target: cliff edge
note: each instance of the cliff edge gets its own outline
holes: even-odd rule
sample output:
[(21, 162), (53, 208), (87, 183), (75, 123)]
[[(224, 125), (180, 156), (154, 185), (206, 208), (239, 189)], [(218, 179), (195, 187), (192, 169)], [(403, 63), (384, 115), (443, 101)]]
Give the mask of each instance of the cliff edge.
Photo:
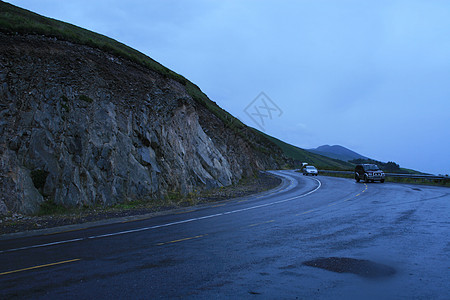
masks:
[(259, 170), (279, 167), (281, 150), (258, 136), (249, 128), (236, 130), (191, 96), (185, 85), (174, 79), (132, 61), (89, 46), (45, 36), (0, 33), (0, 213), (17, 212), (31, 214), (37, 212), (41, 203), (46, 199), (65, 206), (90, 206), (96, 204), (108, 205), (134, 199), (152, 199), (164, 197), (169, 193), (187, 194), (198, 189), (229, 185)]

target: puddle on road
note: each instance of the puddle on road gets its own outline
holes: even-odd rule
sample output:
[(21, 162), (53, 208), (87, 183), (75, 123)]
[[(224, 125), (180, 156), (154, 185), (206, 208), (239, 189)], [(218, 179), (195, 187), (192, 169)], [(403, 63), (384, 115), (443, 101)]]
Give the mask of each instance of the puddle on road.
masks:
[(303, 262), (303, 265), (320, 268), (331, 271), (339, 273), (352, 273), (363, 277), (370, 278), (378, 278), (390, 276), (394, 275), (397, 271), (395, 269), (389, 266), (367, 260), (363, 260), (351, 258), (341, 257), (330, 257), (328, 258), (320, 258), (308, 261)]

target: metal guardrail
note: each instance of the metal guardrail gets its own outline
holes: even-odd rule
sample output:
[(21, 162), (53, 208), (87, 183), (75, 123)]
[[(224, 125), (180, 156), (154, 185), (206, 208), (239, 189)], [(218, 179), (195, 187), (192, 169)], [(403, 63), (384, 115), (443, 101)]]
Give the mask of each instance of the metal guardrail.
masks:
[[(450, 177), (433, 175), (412, 174), (391, 173), (385, 173), (385, 176), (388, 177), (406, 178), (413, 179), (420, 179), (435, 180), (439, 180), (450, 179)], [(323, 173), (342, 174), (346, 174), (351, 175), (355, 173), (352, 171), (341, 171), (323, 170), (319, 170), (319, 173)]]
[(439, 180), (448, 179), (448, 177), (443, 176), (431, 175), (413, 174), (409, 174), (391, 173), (387, 173), (384, 175), (391, 177), (409, 178), (414, 179), (420, 179)]
[(352, 171), (340, 171), (324, 170), (318, 170), (319, 173), (327, 173), (342, 174), (354, 174), (354, 172)]

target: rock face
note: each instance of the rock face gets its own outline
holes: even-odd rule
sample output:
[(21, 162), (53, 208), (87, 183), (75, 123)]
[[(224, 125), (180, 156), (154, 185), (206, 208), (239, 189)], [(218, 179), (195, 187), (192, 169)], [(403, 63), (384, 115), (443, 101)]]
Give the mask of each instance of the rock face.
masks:
[(45, 198), (66, 206), (77, 206), (99, 204), (107, 205), (135, 199), (148, 200), (164, 197), (169, 191), (185, 194), (198, 189), (229, 185), (259, 169), (274, 168), (278, 166), (272, 155), (254, 150), (254, 146), (230, 129), (212, 113), (191, 98), (182, 84), (129, 61), (115, 57), (96, 49), (40, 36), (5, 35), (0, 33), (0, 215), (9, 212), (35, 213)]

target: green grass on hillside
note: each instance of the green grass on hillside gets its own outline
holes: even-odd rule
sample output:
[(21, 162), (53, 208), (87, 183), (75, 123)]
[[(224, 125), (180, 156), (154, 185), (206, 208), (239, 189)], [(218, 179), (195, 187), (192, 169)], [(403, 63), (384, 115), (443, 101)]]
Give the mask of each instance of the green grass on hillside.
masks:
[(140, 52), (119, 42), (105, 36), (79, 27), (71, 24), (42, 16), (32, 12), (1, 1), (0, 2), (0, 31), (7, 33), (29, 34), (42, 35), (72, 42), (97, 48), (140, 64), (154, 71), (183, 83), (187, 81), (184, 77), (174, 72)]
[[(305, 162), (309, 164), (313, 165), (320, 169), (325, 168), (331, 170), (353, 170), (354, 164), (316, 154), (297, 147), (282, 141), (278, 139), (268, 135), (264, 134), (268, 139), (274, 143), (283, 150), (284, 154), (295, 161), (299, 164)], [(300, 167), (300, 165), (295, 167)]]
[(431, 175), (427, 173), (425, 173), (411, 169), (400, 167), (400, 171), (397, 173), (406, 174), (410, 174), (427, 175)]

